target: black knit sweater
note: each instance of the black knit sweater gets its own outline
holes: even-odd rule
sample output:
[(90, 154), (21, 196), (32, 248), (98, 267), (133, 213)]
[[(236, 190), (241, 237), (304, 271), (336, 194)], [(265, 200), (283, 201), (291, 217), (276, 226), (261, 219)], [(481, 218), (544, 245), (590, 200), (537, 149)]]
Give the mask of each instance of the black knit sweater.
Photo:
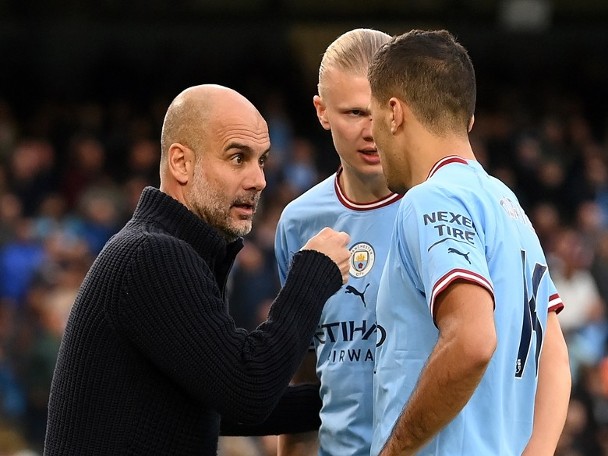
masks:
[(276, 405), (306, 352), (325, 301), (341, 287), (341, 278), (337, 266), (325, 255), (310, 250), (296, 254), (286, 283), (273, 304), (267, 321), (253, 332), (238, 329), (227, 312), (225, 297), (226, 278), (243, 241), (227, 244), (221, 235), (175, 200), (156, 189), (149, 187), (144, 190), (132, 219), (107, 243), (84, 280), (71, 313), (61, 346), (51, 390), (45, 455), (113, 455), (216, 455), (220, 416), (226, 420), (247, 425), (263, 421)]

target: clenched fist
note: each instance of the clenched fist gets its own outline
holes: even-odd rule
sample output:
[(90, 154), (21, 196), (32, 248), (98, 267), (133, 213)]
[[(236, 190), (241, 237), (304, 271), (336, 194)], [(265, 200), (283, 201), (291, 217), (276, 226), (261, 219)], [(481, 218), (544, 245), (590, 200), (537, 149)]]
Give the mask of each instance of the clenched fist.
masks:
[(348, 280), (349, 271), (350, 265), (350, 253), (347, 247), (350, 237), (346, 232), (339, 232), (327, 227), (325, 227), (316, 235), (311, 238), (302, 248), (302, 250), (315, 250), (326, 255), (334, 261), (340, 270), (344, 285)]

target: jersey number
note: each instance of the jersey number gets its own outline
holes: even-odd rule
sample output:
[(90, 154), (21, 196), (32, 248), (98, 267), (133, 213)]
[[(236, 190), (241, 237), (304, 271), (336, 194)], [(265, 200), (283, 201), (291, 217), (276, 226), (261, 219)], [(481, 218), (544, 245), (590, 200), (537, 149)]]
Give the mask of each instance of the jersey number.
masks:
[[(536, 263), (531, 278), (531, 284), (529, 283), (530, 277), (527, 277), (526, 252), (522, 250), (521, 253), (524, 286), (523, 313), (523, 318), (521, 336), (516, 365), (515, 374), (515, 378), (521, 378), (525, 369), (530, 350), (533, 330), (536, 334), (536, 346), (535, 353), (536, 375), (538, 374), (538, 368), (540, 352), (542, 346), (543, 330), (537, 314), (537, 294), (540, 283), (544, 275), (547, 270), (547, 266)], [(533, 294), (529, 294), (531, 288)]]

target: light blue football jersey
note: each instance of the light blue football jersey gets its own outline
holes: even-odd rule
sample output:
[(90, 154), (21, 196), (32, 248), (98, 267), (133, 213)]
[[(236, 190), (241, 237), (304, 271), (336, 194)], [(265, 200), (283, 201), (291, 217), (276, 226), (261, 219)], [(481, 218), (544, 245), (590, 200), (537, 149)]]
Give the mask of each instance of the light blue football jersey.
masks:
[(350, 234), (351, 265), (349, 281), (325, 303), (317, 330), (312, 340), (317, 360), (316, 371), (321, 383), (320, 394), (322, 399), (321, 426), (319, 432), (320, 456), (369, 456), (373, 419), (372, 386), (376, 344), (383, 344), (384, 330), (377, 326), (375, 312), (377, 292), (401, 195), (393, 194), (381, 200), (367, 204), (357, 204), (348, 200), (341, 191), (336, 173), (287, 205), (282, 214), (277, 228), (275, 248), (281, 282), (284, 283), (292, 256), (303, 247), (308, 240), (326, 226)]
[(419, 454), (439, 456), (448, 455), (520, 455), (531, 435), (539, 358), (548, 312), (561, 310), (563, 305), (549, 274), (545, 257), (536, 234), (513, 192), (498, 180), (488, 175), (478, 162), (451, 156), (443, 159), (433, 167), (426, 181), (412, 188), (401, 201), (389, 252), (380, 285), (377, 307), (377, 323), (385, 329), (384, 343), (377, 347), (374, 383), (374, 432), (371, 455), (377, 455), (385, 444), (413, 389), (424, 366), (438, 339), (438, 330), (433, 321), (433, 308), (436, 296), (458, 278), (476, 283), (490, 291), (494, 298), (494, 315), (498, 341), (496, 351), (478, 387), (465, 407)]

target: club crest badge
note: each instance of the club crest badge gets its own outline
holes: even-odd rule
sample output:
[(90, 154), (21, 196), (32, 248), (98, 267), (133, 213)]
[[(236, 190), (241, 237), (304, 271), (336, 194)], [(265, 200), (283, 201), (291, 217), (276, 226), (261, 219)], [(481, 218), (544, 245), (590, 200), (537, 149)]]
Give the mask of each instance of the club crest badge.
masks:
[(356, 278), (362, 277), (368, 274), (374, 265), (375, 259), (375, 255), (373, 247), (370, 244), (362, 242), (354, 245), (350, 250), (350, 269), (349, 271), (350, 275)]

